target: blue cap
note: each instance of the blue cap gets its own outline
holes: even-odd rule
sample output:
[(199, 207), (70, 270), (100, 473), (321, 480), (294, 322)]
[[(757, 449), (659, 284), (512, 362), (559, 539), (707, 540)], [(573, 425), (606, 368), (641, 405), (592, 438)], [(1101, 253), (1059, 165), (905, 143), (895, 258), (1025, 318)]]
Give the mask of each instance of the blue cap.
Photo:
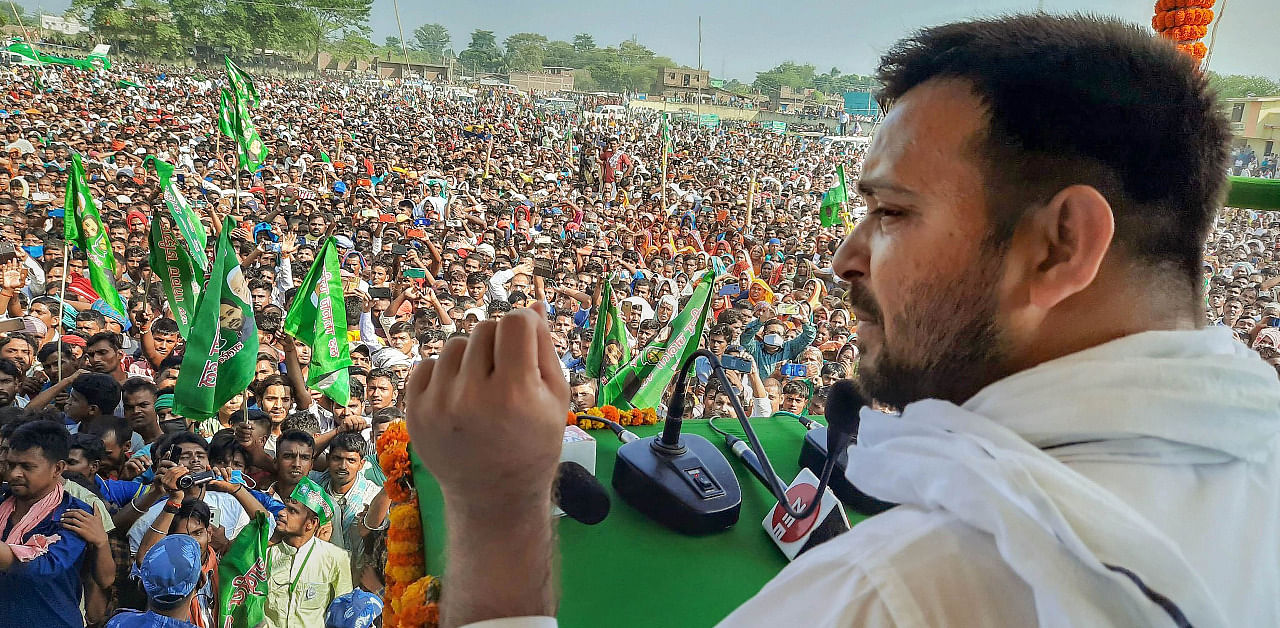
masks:
[(767, 243), (776, 245), (777, 244), (781, 244), (780, 239), (776, 238), (770, 238)]
[(384, 603), (377, 595), (357, 589), (335, 598), (327, 610), (325, 621), (325, 628), (370, 628), (375, 622), (382, 614)]
[(149, 601), (159, 610), (174, 609), (194, 591), (200, 580), (202, 564), (200, 546), (195, 539), (187, 535), (176, 534), (167, 536), (149, 549), (140, 566), (134, 572), (140, 579)]

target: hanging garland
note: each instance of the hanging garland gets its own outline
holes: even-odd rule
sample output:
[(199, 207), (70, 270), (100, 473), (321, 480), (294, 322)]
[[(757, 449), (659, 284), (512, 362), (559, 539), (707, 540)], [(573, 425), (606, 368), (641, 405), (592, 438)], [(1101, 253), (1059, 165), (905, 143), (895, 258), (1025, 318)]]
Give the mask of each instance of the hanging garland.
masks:
[(1214, 13), (1211, 9), (1217, 0), (1158, 0), (1155, 7), (1156, 12), (1152, 20), (1152, 26), (1160, 35), (1175, 42), (1178, 48), (1192, 57), (1198, 64), (1203, 61), (1208, 52), (1207, 47), (1201, 40), (1207, 35), (1208, 27), (1214, 17)]
[(425, 573), (424, 547), (418, 499), (412, 483), (412, 469), (409, 456), (409, 437), (404, 421), (394, 421), (379, 438), (377, 444), (379, 464), (387, 478), (385, 484), (388, 494), (395, 503), (389, 512), (390, 526), (388, 530), (385, 599), (382, 625), (386, 628), (435, 628), (439, 621), (440, 580)]
[[(652, 408), (639, 408), (623, 411), (610, 405), (588, 409), (583, 414), (597, 417), (618, 423), (624, 426), (655, 425), (658, 420), (656, 410)], [(606, 428), (606, 424), (602, 421), (594, 421), (584, 418), (579, 418), (577, 414), (569, 412), (567, 416), (566, 425), (576, 426), (585, 430)]]

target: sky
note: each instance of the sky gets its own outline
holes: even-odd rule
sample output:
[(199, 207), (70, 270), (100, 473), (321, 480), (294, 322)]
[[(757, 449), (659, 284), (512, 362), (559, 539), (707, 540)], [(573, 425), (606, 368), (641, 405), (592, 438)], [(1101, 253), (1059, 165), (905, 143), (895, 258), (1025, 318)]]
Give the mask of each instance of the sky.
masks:
[[(406, 39), (419, 24), (437, 22), (449, 29), (455, 51), (465, 48), (474, 29), (494, 30), (499, 41), (516, 32), (537, 32), (554, 39), (570, 40), (575, 33), (590, 32), (599, 45), (613, 45), (633, 37), (654, 51), (691, 67), (698, 66), (698, 15), (702, 16), (702, 65), (716, 77), (753, 81), (755, 74), (787, 60), (815, 65), (820, 73), (837, 66), (844, 73), (870, 74), (879, 56), (896, 40), (919, 28), (962, 19), (1036, 10), (1041, 4), (1046, 12), (1087, 12), (1115, 16), (1150, 27), (1154, 0), (897, 0), (882, 2), (859, 0), (702, 0), (694, 3), (669, 0), (474, 0), (464, 2), (432, 0), (399, 0), (399, 13)], [(1210, 69), (1227, 74), (1261, 74), (1280, 80), (1280, 3), (1276, 0), (1217, 0), (1218, 32)], [(375, 0), (370, 22), (377, 43), (398, 35), (393, 0)], [(69, 0), (46, 0), (45, 11), (60, 12), (69, 4)], [(31, 0), (20, 2), (32, 10)]]

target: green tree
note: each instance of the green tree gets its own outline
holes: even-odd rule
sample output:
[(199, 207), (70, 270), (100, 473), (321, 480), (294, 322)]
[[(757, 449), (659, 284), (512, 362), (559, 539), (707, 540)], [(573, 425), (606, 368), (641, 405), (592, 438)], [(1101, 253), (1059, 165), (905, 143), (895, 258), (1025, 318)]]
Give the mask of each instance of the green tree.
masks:
[(341, 38), (330, 41), (326, 47), (334, 56), (340, 60), (366, 58), (376, 53), (378, 47), (367, 36), (370, 30), (367, 26), (362, 28), (351, 28), (345, 29)]
[(548, 41), (546, 37), (540, 34), (532, 33), (517, 33), (510, 36), (504, 41), (506, 65), (509, 70), (526, 71), (540, 71), (544, 63)]
[(584, 54), (596, 50), (597, 46), (594, 39), (590, 34), (584, 33), (574, 35), (572, 42), (573, 48), (580, 54)]
[(1210, 72), (1210, 86), (1217, 91), (1219, 98), (1241, 98), (1251, 96), (1262, 97), (1280, 95), (1280, 83), (1270, 78), (1256, 75), (1222, 75)]
[(572, 67), (576, 68), (580, 66), (578, 53), (574, 47), (570, 42), (557, 40), (548, 42), (545, 47), (544, 65), (551, 66)]
[(344, 39), (346, 36), (340, 36), (344, 31), (365, 29), (371, 10), (373, 0), (301, 0), (298, 6), (311, 18), (306, 25), (312, 36), (313, 50), (317, 55), (323, 42), (332, 39)]
[(434, 60), (442, 59), (445, 49), (450, 45), (451, 40), (449, 32), (443, 25), (436, 23), (419, 25), (413, 32), (412, 44), (414, 48), (424, 51)]
[(493, 31), (478, 29), (472, 32), (469, 46), (459, 54), (459, 61), (469, 68), (473, 68), (480, 72), (497, 72), (501, 70), (504, 62), (502, 52), (498, 47)]
[(402, 43), (399, 37), (393, 36), (387, 36), (384, 40), (384, 47), (391, 49), (399, 49), (402, 47)]
[(815, 67), (810, 64), (797, 64), (791, 61), (786, 61), (772, 69), (758, 74), (754, 86), (764, 94), (776, 95), (779, 91), (781, 86), (787, 86), (797, 90), (811, 87), (815, 87)]

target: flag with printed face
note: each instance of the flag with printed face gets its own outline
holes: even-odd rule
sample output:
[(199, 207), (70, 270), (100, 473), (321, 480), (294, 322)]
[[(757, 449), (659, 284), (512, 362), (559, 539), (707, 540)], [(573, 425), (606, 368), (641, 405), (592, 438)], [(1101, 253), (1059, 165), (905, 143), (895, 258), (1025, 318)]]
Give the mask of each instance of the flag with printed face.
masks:
[(150, 249), (149, 253), (151, 270), (159, 278), (172, 315), (177, 324), (180, 334), (184, 339), (189, 337), (194, 318), (201, 285), (204, 283), (205, 275), (199, 268), (170, 217), (162, 214), (153, 217), (149, 238)]
[(621, 409), (656, 407), (664, 391), (677, 371), (697, 348), (711, 307), (714, 271), (706, 271), (684, 309), (671, 322), (671, 333), (666, 341), (656, 340), (646, 347), (606, 383), (598, 400), (598, 405), (613, 405)]
[(236, 64), (228, 56), (224, 56), (228, 78), (236, 97), (250, 107), (255, 107), (260, 103), (257, 91), (250, 76)]
[(257, 628), (265, 622), (264, 610), (268, 592), (268, 576), (267, 553), (271, 530), (266, 512), (261, 512), (242, 528), (218, 563), (217, 628)]
[(84, 252), (86, 256), (90, 282), (102, 303), (94, 303), (95, 307), (122, 325), (123, 329), (128, 330), (130, 326), (124, 303), (115, 286), (115, 257), (110, 245), (107, 232), (86, 181), (82, 157), (73, 151), (65, 194), (64, 219), (64, 239)]
[(837, 183), (825, 193), (822, 200), (820, 212), (821, 227), (832, 227), (840, 223), (839, 214), (842, 204), (848, 200), (843, 165), (839, 165), (837, 169)]
[(174, 414), (193, 420), (202, 420), (212, 416), (232, 397), (245, 391), (253, 379), (259, 344), (255, 318), (250, 303), (251, 297), (230, 236), (236, 225), (230, 217), (226, 217), (215, 248), (214, 258), (208, 280), (198, 300), (175, 388)]
[(331, 237), (326, 240), (299, 288), (285, 317), (283, 325), (286, 332), (312, 348), (312, 356), (308, 372), (307, 385), (323, 392), (337, 403), (345, 405), (350, 401), (348, 366), (352, 365), (349, 350), (345, 302), (340, 272), (340, 263), (335, 239)]
[(626, 329), (614, 299), (611, 285), (607, 280), (602, 287), (600, 308), (597, 317), (591, 344), (585, 363), (586, 373), (592, 377), (602, 377), (608, 379), (622, 366), (624, 361), (629, 354)]
[(150, 163), (157, 174), (164, 201), (174, 221), (174, 225), (186, 246), (188, 253), (197, 264), (202, 274), (208, 270), (209, 261), (205, 250), (207, 246), (207, 234), (199, 218), (181, 191), (173, 182), (174, 165), (149, 155), (143, 163)]

